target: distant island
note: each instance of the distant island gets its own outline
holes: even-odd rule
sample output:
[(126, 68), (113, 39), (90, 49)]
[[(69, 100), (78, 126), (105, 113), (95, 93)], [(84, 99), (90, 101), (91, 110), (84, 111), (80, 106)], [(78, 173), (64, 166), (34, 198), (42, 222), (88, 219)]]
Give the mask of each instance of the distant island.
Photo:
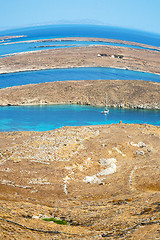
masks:
[(0, 41), (5, 40), (13, 39), (18, 38), (25, 37), (25, 35), (20, 35), (16, 36), (0, 36)]

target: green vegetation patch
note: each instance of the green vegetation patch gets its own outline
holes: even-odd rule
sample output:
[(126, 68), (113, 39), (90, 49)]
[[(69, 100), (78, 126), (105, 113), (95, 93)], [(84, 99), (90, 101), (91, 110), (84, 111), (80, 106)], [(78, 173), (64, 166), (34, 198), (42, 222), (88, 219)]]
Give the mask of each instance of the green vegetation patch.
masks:
[(67, 221), (55, 219), (56, 218), (45, 218), (42, 220), (47, 221), (52, 221), (57, 224), (63, 225), (67, 225)]

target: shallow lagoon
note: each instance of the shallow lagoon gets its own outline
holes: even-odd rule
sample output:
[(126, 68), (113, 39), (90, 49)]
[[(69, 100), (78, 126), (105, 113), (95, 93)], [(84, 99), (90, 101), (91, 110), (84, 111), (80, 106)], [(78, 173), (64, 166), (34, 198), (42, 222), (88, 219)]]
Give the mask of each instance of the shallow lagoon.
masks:
[(115, 123), (119, 123), (120, 119), (124, 123), (145, 123), (160, 126), (160, 111), (152, 110), (140, 110), (118, 109), (110, 109), (109, 114), (107, 115), (102, 114), (103, 108), (99, 107), (88, 106), (74, 105), (45, 105), (43, 106), (14, 106), (0, 107), (0, 131), (45, 131), (54, 129), (59, 128), (63, 126), (72, 126), (95, 125), (108, 124)]

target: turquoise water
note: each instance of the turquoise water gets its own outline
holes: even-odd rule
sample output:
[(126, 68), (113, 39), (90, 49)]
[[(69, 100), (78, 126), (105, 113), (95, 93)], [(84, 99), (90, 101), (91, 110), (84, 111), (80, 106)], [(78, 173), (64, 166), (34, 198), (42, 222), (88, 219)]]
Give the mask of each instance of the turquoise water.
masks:
[(23, 72), (7, 74), (0, 74), (0, 88), (22, 85), (40, 83), (57, 81), (76, 80), (96, 80), (100, 79), (105, 80), (113, 80), (117, 79), (124, 80), (142, 80), (149, 81), (160, 82), (160, 75), (153, 74), (149, 73), (145, 73), (141, 72), (122, 69), (108, 68), (94, 68), (90, 67), (92, 68), (77, 68), (63, 69), (43, 70), (37, 71)]
[(45, 131), (54, 129), (59, 128), (63, 126), (72, 126), (95, 125), (118, 123), (120, 120), (124, 123), (146, 123), (160, 126), (160, 111), (152, 110), (140, 110), (118, 109), (110, 109), (109, 115), (102, 114), (103, 108), (90, 106), (72, 105), (47, 105), (45, 106), (20, 106), (0, 107), (0, 131)]
[[(22, 130), (29, 131), (43, 131), (58, 128), (64, 126), (71, 126), (92, 125), (116, 123), (120, 121), (128, 123), (146, 123), (160, 126), (160, 111), (117, 109), (110, 109), (109, 115), (106, 116), (101, 114), (102, 108), (88, 106), (58, 105), (53, 106), (28, 106), (14, 107), (10, 106), (6, 107), (0, 107), (0, 131), (18, 131)], [(160, 35), (126, 29), (103, 26), (81, 25), (54, 25), (52, 26), (44, 26), (10, 30), (0, 32), (0, 36), (7, 35), (26, 35), (25, 37), (17, 39), (7, 40), (3, 42), (0, 42), (0, 55), (8, 54), (18, 52), (31, 51), (52, 48), (56, 48), (82, 46), (86, 46), (94, 44), (103, 44), (100, 42), (64, 42), (26, 43), (22, 43), (21, 41), (56, 38), (71, 37), (91, 37), (115, 39), (123, 40), (147, 44), (160, 47)], [(127, 80), (140, 80), (160, 82), (160, 76), (155, 74), (145, 73), (127, 70), (110, 68), (74, 68), (70, 69), (62, 69), (46, 70), (5, 74), (0, 74), (0, 88), (37, 83), (57, 81), (76, 80), (118, 79)], [(7, 42), (12, 44), (4, 45)], [(14, 44), (13, 45), (15, 41), (20, 43)], [(107, 45), (109, 43), (102, 43)]]
[[(114, 46), (127, 47), (141, 49), (148, 49), (153, 50), (155, 49), (150, 48), (146, 48), (135, 46), (123, 44), (113, 43), (98, 42), (90, 41), (58, 41), (52, 42), (54, 41), (48, 41), (44, 43), (42, 42), (20, 42), (20, 41), (16, 43), (12, 42), (9, 44), (5, 43), (1, 43), (0, 46), (0, 57), (5, 57), (6, 55), (15, 53), (33, 51), (42, 50), (53, 49), (73, 47), (79, 47), (101, 45), (107, 45)], [(154, 50), (157, 51), (159, 51), (158, 50)]]

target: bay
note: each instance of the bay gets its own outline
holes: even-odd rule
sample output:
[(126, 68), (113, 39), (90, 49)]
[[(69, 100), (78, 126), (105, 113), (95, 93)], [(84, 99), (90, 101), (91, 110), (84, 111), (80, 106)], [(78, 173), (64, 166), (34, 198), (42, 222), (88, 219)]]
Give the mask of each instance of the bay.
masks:
[[(125, 123), (146, 123), (160, 126), (160, 111), (152, 110), (111, 109), (108, 115), (101, 114), (102, 108), (90, 106), (68, 105), (46, 105), (44, 106), (16, 106), (0, 107), (0, 131), (45, 131), (65, 126), (72, 126), (93, 125), (117, 123), (121, 121)], [(24, 35), (24, 37), (7, 40), (0, 42), (0, 55), (18, 52), (38, 50), (50, 48), (56, 48), (82, 46), (87, 46), (96, 43), (92, 42), (58, 42), (36, 43), (22, 43), (22, 41), (56, 38), (71, 37), (91, 37), (115, 39), (135, 42), (147, 44), (154, 46), (160, 47), (160, 35), (156, 34), (126, 29), (105, 26), (81, 25), (69, 25), (60, 25), (40, 26), (8, 30), (0, 32), (0, 36), (7, 35)], [(0, 74), (0, 88), (22, 85), (56, 81), (77, 80), (95, 80), (99, 79), (106, 80), (110, 79), (133, 80), (143, 80), (147, 81), (160, 82), (160, 76), (155, 74), (138, 72), (124, 69), (104, 68), (73, 68), (69, 69), (61, 69), (45, 70), (4, 74)], [(102, 44), (100, 41), (95, 44)], [(12, 43), (7, 45), (3, 43)], [(14, 44), (15, 41), (20, 43)]]
[(14, 106), (0, 107), (0, 131), (46, 131), (58, 128), (65, 126), (72, 126), (95, 125), (99, 125), (115, 123), (119, 123), (120, 120), (124, 123), (145, 123), (160, 126), (160, 111), (152, 110), (145, 110), (123, 109), (110, 109), (109, 114), (105, 115), (100, 112), (103, 111), (103, 107), (98, 107), (78, 105), (44, 105), (40, 106)]

